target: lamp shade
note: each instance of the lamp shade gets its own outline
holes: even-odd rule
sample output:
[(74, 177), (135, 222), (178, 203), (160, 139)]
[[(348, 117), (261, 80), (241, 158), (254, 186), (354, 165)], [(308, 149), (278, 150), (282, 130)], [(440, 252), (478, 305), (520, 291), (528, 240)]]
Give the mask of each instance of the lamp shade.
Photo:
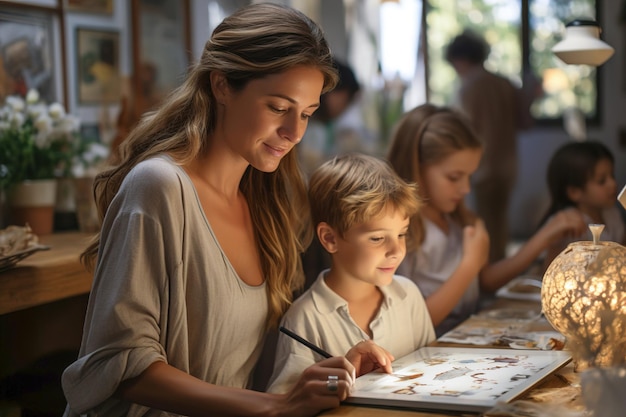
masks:
[(568, 64), (581, 64), (595, 66), (601, 65), (609, 59), (614, 54), (614, 49), (609, 45), (600, 39), (601, 28), (598, 23), (592, 20), (574, 20), (566, 25), (566, 31), (564, 39), (556, 44), (552, 49), (553, 53), (563, 61)]
[(543, 313), (554, 328), (566, 336), (568, 347), (578, 361), (584, 365), (600, 367), (622, 365), (626, 362), (626, 248), (614, 242), (593, 240), (572, 243), (552, 261), (545, 273), (543, 279), (541, 296)]

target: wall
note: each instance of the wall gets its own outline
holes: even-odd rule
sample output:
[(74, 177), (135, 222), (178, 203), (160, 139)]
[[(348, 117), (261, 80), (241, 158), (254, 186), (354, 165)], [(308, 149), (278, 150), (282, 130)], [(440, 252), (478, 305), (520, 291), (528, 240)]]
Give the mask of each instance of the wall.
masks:
[[(622, 3), (614, 0), (600, 0), (601, 15), (599, 20), (603, 29), (602, 38), (616, 48), (615, 55), (600, 68), (601, 109), (602, 115), (599, 126), (588, 126), (589, 137), (603, 140), (614, 153), (616, 158), (616, 179), (620, 188), (626, 184), (626, 123), (624, 110), (626, 106), (626, 72), (624, 55), (626, 51), (626, 23), (620, 23), (618, 17), (621, 13)], [(550, 156), (559, 145), (569, 140), (562, 127), (534, 128), (519, 135), (520, 166), (519, 177), (513, 196), (513, 204), (510, 211), (512, 234), (518, 238), (525, 238), (532, 233), (547, 204), (547, 190), (545, 184), (545, 170)], [(114, 15), (99, 15), (84, 13), (65, 12), (65, 37), (68, 104), (70, 111), (74, 112), (86, 123), (99, 123), (105, 109), (100, 106), (79, 105), (76, 101), (76, 92), (75, 31), (77, 27), (88, 27), (120, 31), (121, 58), (120, 62), (122, 75), (130, 78), (132, 71), (130, 0), (114, 0)], [(190, 0), (192, 61), (200, 56), (205, 43), (216, 24), (226, 15), (250, 1), (244, 0)], [(327, 34), (331, 46), (339, 56), (347, 56), (347, 40), (343, 37), (345, 22), (341, 12), (342, 8), (340, 0), (319, 0), (320, 23)], [(20, 3), (43, 5), (55, 5), (57, 0), (25, 0)], [(118, 106), (112, 106), (106, 110), (110, 119), (117, 117)], [(288, 0), (276, 1), (289, 4)], [(620, 142), (620, 132), (624, 132), (623, 136)]]
[[(616, 159), (615, 172), (619, 189), (626, 184), (626, 136), (620, 143), (619, 136), (620, 131), (626, 132), (626, 69), (625, 65), (626, 39), (626, 24), (618, 21), (623, 2), (612, 0), (600, 0), (600, 22), (603, 29), (602, 38), (616, 49), (615, 55), (600, 68), (601, 111), (602, 115), (599, 126), (588, 126), (589, 137), (604, 141), (614, 153)], [(533, 232), (548, 203), (548, 194), (545, 182), (545, 172), (550, 157), (557, 147), (570, 140), (561, 126), (549, 128), (533, 128), (520, 134), (518, 143), (520, 159), (518, 182), (515, 189), (510, 214), (512, 235), (516, 238), (526, 238)], [(319, 21), (326, 33), (332, 48), (341, 57), (347, 56), (347, 40), (341, 36), (345, 31), (345, 23), (342, 13), (342, 2), (337, 0), (320, 0)], [(191, 0), (192, 29), (192, 53), (195, 60), (199, 57), (206, 41), (219, 19), (209, 19), (209, 5), (216, 2), (210, 0)], [(243, 0), (222, 0), (217, 2), (221, 7), (221, 12), (228, 14), (249, 1)], [(115, 16), (115, 24), (121, 25), (126, 19), (122, 16)], [(116, 0), (116, 9), (122, 11), (123, 0)], [(290, 3), (285, 0), (279, 3)], [(212, 8), (214, 15), (217, 9)]]
[[(105, 15), (71, 12), (65, 12), (65, 39), (66, 61), (65, 69), (67, 74), (68, 109), (82, 120), (83, 124), (93, 124), (105, 122), (112, 123), (120, 109), (117, 102), (105, 107), (98, 105), (90, 104), (86, 105), (77, 102), (77, 70), (76, 53), (77, 49), (76, 40), (76, 28), (87, 28), (95, 30), (114, 31), (119, 32), (120, 44), (120, 70), (122, 77), (127, 82), (132, 73), (132, 63), (130, 9), (130, 1), (124, 0), (114, 0), (112, 15)], [(113, 131), (100, 133), (112, 135)]]

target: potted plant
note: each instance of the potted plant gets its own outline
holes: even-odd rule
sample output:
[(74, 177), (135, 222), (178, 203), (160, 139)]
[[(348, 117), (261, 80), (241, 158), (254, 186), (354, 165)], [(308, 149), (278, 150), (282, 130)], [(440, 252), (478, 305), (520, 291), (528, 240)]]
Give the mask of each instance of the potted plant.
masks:
[(64, 107), (58, 103), (47, 104), (41, 101), (37, 90), (30, 90), (25, 98), (14, 96), (8, 96), (0, 110), (0, 188), (7, 197), (7, 201), (10, 208), (10, 222), (19, 225), (28, 222), (36, 234), (45, 234), (52, 232), (56, 189), (56, 179), (70, 174), (73, 160), (80, 138), (78, 133), (80, 125), (79, 119), (66, 113)]

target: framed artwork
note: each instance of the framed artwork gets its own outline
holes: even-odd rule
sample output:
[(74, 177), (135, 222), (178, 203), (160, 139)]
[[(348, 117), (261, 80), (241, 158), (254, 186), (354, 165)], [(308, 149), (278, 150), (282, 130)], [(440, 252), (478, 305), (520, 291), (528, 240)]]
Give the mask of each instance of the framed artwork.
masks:
[(62, 101), (64, 97), (61, 79), (63, 61), (62, 57), (63, 53), (59, 39), (59, 34), (54, 32), (58, 25), (54, 12), (43, 9), (19, 9), (3, 8), (0, 12), (0, 102), (10, 95), (16, 95), (25, 96), (29, 89), (37, 89), (42, 99), (47, 102)]
[(557, 351), (447, 347), (423, 347), (412, 353), (393, 362), (393, 373), (372, 372), (358, 377), (354, 389), (346, 403), (395, 407), (401, 408), (471, 412), (485, 412), (499, 403), (506, 403), (517, 398), (547, 377), (571, 361), (570, 353), (563, 351)]
[(68, 11), (85, 12), (91, 13), (112, 14), (113, 12), (113, 0), (63, 0), (65, 3), (65, 7)]
[(120, 57), (119, 32), (115, 31), (76, 27), (77, 72), (77, 91), (79, 104), (97, 104), (116, 103), (120, 101), (121, 81), (119, 62)]
[(187, 71), (191, 59), (189, 11), (189, 0), (132, 0), (133, 60), (133, 92), (135, 115), (137, 119), (141, 114), (158, 106), (163, 98), (182, 83)]

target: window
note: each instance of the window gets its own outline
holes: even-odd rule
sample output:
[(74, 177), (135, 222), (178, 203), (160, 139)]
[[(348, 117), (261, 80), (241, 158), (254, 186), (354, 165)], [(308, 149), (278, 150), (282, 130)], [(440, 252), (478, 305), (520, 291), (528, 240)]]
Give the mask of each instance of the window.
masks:
[(551, 48), (560, 40), (565, 30), (565, 24), (576, 18), (596, 18), (597, 12), (596, 0), (426, 0), (426, 38), (428, 54), (428, 72), (429, 100), (437, 104), (448, 104), (452, 102), (457, 79), (455, 72), (444, 59), (445, 47), (451, 39), (466, 28), (482, 34), (491, 46), (491, 53), (485, 65), (490, 70), (506, 76), (518, 85), (522, 85), (527, 76), (533, 75), (540, 80), (545, 95), (535, 101), (531, 110), (534, 117), (539, 120), (552, 120), (560, 118), (567, 109), (574, 107), (580, 109), (588, 119), (597, 119), (598, 114), (597, 85), (597, 69), (586, 66), (566, 65), (551, 52)]

